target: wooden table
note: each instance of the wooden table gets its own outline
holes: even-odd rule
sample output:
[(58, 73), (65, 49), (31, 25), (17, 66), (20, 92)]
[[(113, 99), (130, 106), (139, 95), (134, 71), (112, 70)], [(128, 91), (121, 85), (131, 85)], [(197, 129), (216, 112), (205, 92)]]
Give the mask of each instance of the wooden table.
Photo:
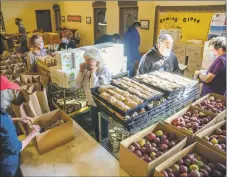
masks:
[[(50, 152), (40, 156), (35, 147), (32, 143), (21, 152), (21, 166), (22, 172), (24, 176), (130, 176), (120, 168), (117, 160), (88, 134), (76, 123), (74, 121), (75, 133), (76, 136), (74, 140), (69, 143), (58, 148)], [(25, 137), (20, 137), (18, 138), (22, 139)]]

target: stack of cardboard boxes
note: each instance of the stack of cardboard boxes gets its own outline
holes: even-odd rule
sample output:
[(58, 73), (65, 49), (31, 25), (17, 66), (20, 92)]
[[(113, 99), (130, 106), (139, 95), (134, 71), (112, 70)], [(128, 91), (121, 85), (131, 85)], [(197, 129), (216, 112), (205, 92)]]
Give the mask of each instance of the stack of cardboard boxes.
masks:
[(187, 65), (187, 69), (184, 72), (185, 77), (193, 78), (193, 76), (196, 70), (201, 69), (203, 58), (203, 45), (194, 44), (185, 42), (176, 42), (178, 41), (174, 42), (173, 50), (176, 55), (177, 59), (178, 59), (178, 63), (182, 64)]

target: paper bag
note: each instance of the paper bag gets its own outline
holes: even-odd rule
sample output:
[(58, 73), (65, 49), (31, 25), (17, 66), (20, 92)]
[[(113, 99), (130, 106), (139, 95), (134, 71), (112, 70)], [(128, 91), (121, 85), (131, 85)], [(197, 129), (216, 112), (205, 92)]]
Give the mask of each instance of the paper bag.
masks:
[(38, 92), (33, 92), (32, 94), (28, 94), (25, 90), (22, 90), (22, 92), (24, 96), (25, 100), (28, 103), (25, 103), (26, 110), (29, 115), (30, 116), (34, 116), (32, 117), (37, 116), (42, 114), (42, 112), (41, 106), (38, 99), (38, 98), (36, 94)]
[(43, 91), (38, 91), (36, 92), (38, 100), (39, 100), (40, 108), (41, 106), (42, 113), (46, 113), (50, 111), (47, 98), (46, 90), (44, 87)]
[(33, 105), (34, 105), (30, 99), (29, 101), (24, 103), (25, 108), (27, 113), (29, 117), (35, 117), (40, 114), (36, 114), (35, 110)]
[(24, 103), (23, 103), (20, 105), (11, 104), (12, 109), (16, 117), (23, 117), (28, 116), (24, 106)]
[(13, 99), (13, 103), (17, 105), (21, 105), (24, 101), (25, 103), (25, 99), (23, 94), (21, 90), (17, 91), (19, 90), (10, 90), (12, 91)]

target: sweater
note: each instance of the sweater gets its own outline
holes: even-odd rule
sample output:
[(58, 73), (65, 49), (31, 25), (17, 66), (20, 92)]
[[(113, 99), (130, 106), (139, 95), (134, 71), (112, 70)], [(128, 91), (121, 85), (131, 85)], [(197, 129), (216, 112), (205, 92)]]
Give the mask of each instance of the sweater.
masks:
[(0, 170), (1, 176), (7, 177), (11, 177), (15, 175), (16, 172), (19, 167), (19, 154), (22, 148), (22, 143), (18, 140), (15, 127), (12, 119), (8, 114), (1, 112), (0, 121), (1, 119), (0, 128), (0, 136), (1, 144), (0, 142), (1, 150), (1, 158), (0, 162), (1, 168)]
[(111, 77), (110, 73), (106, 67), (105, 67), (101, 70), (97, 70), (96, 73), (92, 73), (88, 70), (85, 70), (83, 73), (79, 72), (76, 79), (76, 83), (79, 88), (83, 88), (84, 92), (85, 92), (89, 107), (90, 106), (92, 106), (96, 107), (96, 105), (93, 98), (92, 97), (91, 90), (89, 89), (96, 87), (97, 87), (101, 85), (109, 84), (111, 80)]
[(149, 73), (156, 70), (162, 70), (173, 73), (179, 73), (178, 61), (177, 60), (176, 55), (172, 51), (169, 57), (165, 57), (163, 56), (158, 52), (157, 45), (155, 45), (150, 51), (143, 56), (140, 62), (138, 72), (137, 74), (144, 74)]

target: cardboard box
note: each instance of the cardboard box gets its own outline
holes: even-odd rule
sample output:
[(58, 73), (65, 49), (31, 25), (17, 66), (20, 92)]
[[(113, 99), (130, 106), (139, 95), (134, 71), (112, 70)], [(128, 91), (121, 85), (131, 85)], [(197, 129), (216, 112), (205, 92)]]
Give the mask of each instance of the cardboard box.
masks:
[(56, 66), (56, 59), (55, 58), (48, 55), (46, 56), (39, 56), (35, 57), (37, 58), (37, 63), (39, 63), (44, 66), (47, 67), (47, 68), (52, 66)]
[[(217, 99), (218, 99), (222, 100), (225, 104), (226, 106), (226, 97), (223, 96), (218, 94), (212, 93), (210, 94), (208, 94), (194, 102), (192, 105), (195, 106), (200, 103), (205, 99), (206, 99), (211, 96), (213, 96)], [(217, 116), (217, 122), (223, 121), (226, 117), (226, 108), (224, 111), (218, 114), (216, 114)]]
[(184, 55), (180, 55), (182, 54), (175, 53), (176, 57), (177, 57), (178, 63), (183, 64), (185, 64), (186, 60), (186, 56)]
[(182, 30), (180, 29), (169, 29), (168, 32), (168, 34), (172, 36), (173, 40), (174, 41), (178, 41), (182, 39)]
[[(75, 136), (73, 128), (73, 122), (71, 118), (65, 113), (58, 109), (53, 111), (52, 111), (33, 118), (33, 121), (32, 125), (38, 125), (53, 122), (55, 122), (60, 119), (64, 120), (65, 123), (59, 126), (41, 133), (38, 135), (36, 137), (37, 148), (40, 154), (43, 154), (48, 152), (69, 142), (74, 139)], [(28, 132), (25, 133), (28, 134)]]
[(173, 51), (177, 54), (185, 56), (187, 48), (187, 43), (183, 42), (174, 42), (173, 47)]
[(221, 126), (226, 125), (226, 121), (221, 121), (223, 122), (220, 122), (212, 126), (207, 129), (204, 130), (197, 134), (195, 138), (196, 142), (197, 142), (203, 145), (216, 152), (225, 157), (226, 157), (226, 152), (223, 151), (210, 144), (202, 138), (205, 136), (209, 136), (218, 128), (223, 127)]
[(56, 67), (50, 67), (49, 70), (50, 68), (50, 73), (51, 81), (56, 84), (60, 87), (65, 88), (69, 88), (76, 87), (76, 77), (79, 71), (75, 69), (71, 69), (63, 70), (59, 69)]
[[(125, 171), (131, 176), (152, 176), (154, 168), (159, 164), (163, 162), (170, 157), (178, 152), (184, 147), (186, 143), (186, 139), (184, 135), (183, 135), (177, 131), (161, 123), (159, 123), (145, 129), (142, 131), (132, 136), (121, 142), (120, 147), (120, 160), (119, 158), (120, 163), (120, 167)], [(144, 161), (138, 157), (128, 149), (128, 146), (135, 142), (139, 141), (142, 138), (151, 132), (158, 130), (158, 129), (165, 130), (163, 131), (170, 132), (174, 132), (181, 141), (175, 146), (161, 156), (149, 163), (148, 163)]]
[(198, 143), (195, 143), (185, 148), (181, 151), (171, 157), (172, 158), (166, 159), (163, 163), (158, 165), (155, 169), (154, 177), (164, 177), (164, 176), (161, 172), (168, 168), (173, 166), (176, 162), (186, 156), (187, 154), (192, 153), (196, 153), (203, 157), (204, 157), (210, 161), (210, 162), (215, 163), (221, 163), (225, 165), (226, 165), (226, 158), (222, 156), (221, 156), (217, 153), (206, 147)]
[(60, 35), (57, 33), (48, 33), (49, 37), (49, 44), (60, 44), (61, 40), (60, 39)]
[(184, 70), (184, 77), (186, 77), (192, 79), (194, 78), (194, 72), (189, 71), (188, 68)]
[(202, 58), (191, 56), (189, 56), (188, 59), (188, 70), (192, 72), (196, 71), (197, 70), (201, 69), (202, 62)]
[(56, 54), (55, 56), (57, 63), (57, 67), (60, 69), (70, 69), (74, 68), (73, 63), (74, 63), (73, 61), (72, 54), (71, 52), (66, 50), (67, 51), (58, 51), (54, 54)]
[(204, 46), (202, 45), (193, 44), (189, 44), (187, 45), (186, 56), (192, 56), (201, 58), (203, 54), (203, 52)]
[[(189, 106), (180, 111), (176, 113), (170, 117), (165, 120), (164, 121), (165, 125), (169, 126), (174, 129), (178, 131), (182, 134), (186, 136), (187, 136), (187, 144), (192, 144), (190, 143), (194, 142), (195, 135), (202, 131), (203, 130), (207, 128), (208, 128), (216, 123), (217, 119), (216, 120), (216, 115), (208, 111), (203, 110), (199, 108), (193, 106)], [(175, 120), (177, 118), (182, 117), (185, 113), (189, 111), (190, 110), (199, 110), (197, 111), (202, 112), (211, 117), (213, 119), (210, 122), (193, 134), (191, 134), (187, 132), (186, 131), (174, 126), (171, 124), (173, 120)]]

